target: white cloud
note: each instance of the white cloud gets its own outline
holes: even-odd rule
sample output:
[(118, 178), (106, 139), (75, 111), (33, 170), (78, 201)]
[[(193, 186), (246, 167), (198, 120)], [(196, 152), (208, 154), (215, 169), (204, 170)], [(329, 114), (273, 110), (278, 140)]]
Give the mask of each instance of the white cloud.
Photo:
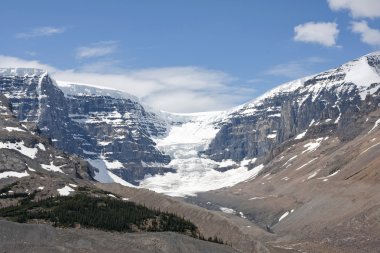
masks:
[(0, 68), (20, 68), (18, 67), (27, 68), (37, 68), (45, 70), (50, 72), (54, 72), (57, 70), (56, 69), (46, 64), (43, 64), (38, 61), (34, 60), (26, 60), (15, 57), (10, 56), (0, 55)]
[(116, 51), (118, 44), (118, 42), (114, 41), (105, 41), (101, 42), (95, 43), (90, 46), (82, 47), (77, 48), (76, 57), (79, 59), (86, 58), (90, 58), (104, 56), (114, 53)]
[(351, 23), (351, 28), (354, 33), (356, 33), (360, 34), (361, 40), (362, 42), (370, 45), (376, 47), (380, 47), (380, 30), (374, 29), (369, 27), (366, 21), (362, 21), (358, 22), (355, 21)]
[[(190, 112), (216, 110), (226, 109), (249, 100), (253, 98), (255, 94), (253, 89), (249, 87), (237, 86), (231, 84), (236, 80), (224, 72), (189, 66), (183, 67), (154, 68), (137, 70), (124, 70), (122, 73), (120, 69), (116, 73), (92, 72), (100, 70), (97, 66), (93, 69), (89, 67), (87, 69), (75, 70), (67, 69), (63, 70), (35, 61), (29, 61), (13, 57), (5, 56), (0, 56), (0, 67), (17, 67), (40, 68), (48, 70), (56, 80), (72, 82), (84, 83), (113, 88), (127, 92), (138, 97), (144, 102), (155, 108), (168, 111), (179, 112)], [(96, 65), (103, 66), (100, 61)]]
[(334, 22), (322, 22), (318, 23), (314, 22), (310, 22), (298, 25), (294, 29), (295, 34), (294, 36), (294, 40), (297, 41), (309, 43), (315, 43), (320, 44), (324, 46), (331, 47), (336, 45), (336, 41), (339, 33), (338, 25)]
[(333, 10), (337, 11), (338, 10), (345, 10), (343, 9), (349, 10), (352, 16), (356, 18), (373, 18), (380, 17), (380, 1), (378, 0), (328, 0), (329, 7)]
[(61, 27), (57, 27), (45, 26), (43, 27), (39, 27), (35, 28), (28, 32), (20, 33), (16, 34), (15, 37), (20, 39), (24, 39), (38, 37), (45, 37), (54, 35), (59, 34), (65, 32), (65, 28)]

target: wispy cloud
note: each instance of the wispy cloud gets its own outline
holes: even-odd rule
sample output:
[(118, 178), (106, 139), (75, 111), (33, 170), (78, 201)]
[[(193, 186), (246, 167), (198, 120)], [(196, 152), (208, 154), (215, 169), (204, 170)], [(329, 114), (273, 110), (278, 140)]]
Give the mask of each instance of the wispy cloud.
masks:
[(315, 73), (314, 69), (312, 68), (319, 64), (327, 61), (326, 59), (319, 57), (310, 57), (305, 59), (300, 60), (292, 61), (285, 63), (276, 65), (266, 71), (265, 74), (269, 75), (280, 76), (281, 76), (294, 79), (297, 78), (304, 77)]
[(19, 39), (25, 39), (37, 37), (45, 37), (52, 36), (58, 34), (64, 33), (66, 29), (63, 27), (59, 27), (45, 26), (43, 27), (39, 27), (35, 28), (28, 32), (19, 33), (15, 34), (15, 37)]
[(118, 41), (104, 41), (100, 42), (94, 43), (93, 44), (89, 46), (81, 47), (77, 48), (76, 52), (76, 56), (78, 59), (89, 58), (99, 57), (109, 55), (113, 53), (117, 50), (118, 45)]
[[(35, 61), (30, 61), (14, 57), (0, 55), (0, 67), (32, 67), (46, 69), (58, 80), (66, 81), (76, 83), (85, 83), (112, 88), (127, 92), (138, 97), (144, 102), (156, 108), (168, 111), (179, 112), (190, 112), (216, 110), (220, 110), (229, 108), (250, 100), (256, 95), (255, 90), (248, 86), (243, 86), (238, 84), (238, 80), (225, 72), (190, 66), (142, 69), (136, 70), (123, 70), (119, 68), (114, 72), (111, 71), (111, 67), (105, 72), (101, 69), (111, 63), (99, 61), (92, 66), (75, 70), (69, 69), (60, 69)], [(96, 73), (93, 69), (97, 69)]]
[(314, 43), (329, 47), (335, 46), (339, 31), (337, 23), (333, 22), (310, 22), (298, 25), (294, 29), (294, 34), (295, 32), (294, 39), (296, 41), (310, 43)]
[(25, 54), (29, 56), (36, 56), (37, 54), (37, 52), (33, 51), (25, 51)]
[(366, 21), (362, 21), (358, 22), (355, 21), (351, 23), (351, 28), (354, 33), (356, 33), (360, 34), (361, 40), (362, 42), (375, 47), (380, 47), (380, 30), (374, 29), (369, 27), (367, 22)]
[(337, 11), (340, 10), (346, 10), (350, 11), (351, 15), (356, 18), (375, 18), (380, 17), (380, 1), (378, 0), (328, 0), (329, 7), (333, 10)]

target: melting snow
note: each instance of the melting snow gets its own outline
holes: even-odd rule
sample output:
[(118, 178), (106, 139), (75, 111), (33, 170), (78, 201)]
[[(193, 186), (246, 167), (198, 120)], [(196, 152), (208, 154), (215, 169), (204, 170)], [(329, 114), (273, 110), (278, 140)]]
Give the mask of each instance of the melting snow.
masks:
[(6, 171), (5, 172), (1, 172), (0, 175), (0, 179), (12, 177), (20, 178), (25, 177), (30, 175), (26, 172), (28, 171), (22, 172)]
[(136, 187), (135, 186), (127, 182), (121, 178), (109, 171), (105, 162), (103, 159), (97, 159), (93, 160), (88, 158), (88, 162), (93, 166), (99, 170), (95, 172), (95, 176), (94, 178), (98, 181), (104, 183), (111, 183), (115, 182), (120, 184), (124, 186), (132, 187)]
[(37, 155), (38, 149), (36, 148), (31, 148), (27, 147), (24, 145), (24, 141), (22, 141), (20, 142), (13, 143), (9, 142), (5, 142), (7, 143), (0, 142), (0, 148), (6, 149), (10, 149), (15, 150), (28, 157), (32, 159), (36, 158), (36, 153)]
[(378, 119), (375, 123), (373, 127), (372, 128), (368, 133), (369, 134), (376, 128), (378, 127), (380, 123), (380, 119)]
[(289, 215), (289, 211), (286, 212), (280, 217), (278, 221), (280, 222), (280, 221)]
[(63, 173), (63, 170), (62, 172), (61, 167), (62, 167), (65, 165), (59, 166), (54, 165), (53, 160), (52, 162), (51, 160), (50, 165), (42, 164), (41, 165), (42, 168), (49, 171), (58, 172)]
[(307, 180), (311, 179), (315, 177), (317, 175), (318, 171), (317, 171), (313, 173), (308, 176)]
[(321, 143), (323, 140), (327, 140), (329, 138), (327, 137), (323, 138), (319, 138), (311, 142), (304, 145), (307, 149), (303, 151), (302, 150), (302, 154), (308, 152), (312, 152), (316, 150), (321, 144)]
[(24, 132), (26, 131), (22, 129), (17, 127), (4, 127), (6, 128), (2, 128), (8, 131), (9, 132), (14, 132), (12, 131), (20, 132)]
[(296, 140), (301, 139), (306, 135), (307, 131), (307, 130), (299, 134), (295, 137)]
[(59, 194), (59, 195), (63, 196), (67, 196), (71, 194), (70, 193), (75, 191), (75, 190), (68, 186), (66, 186), (60, 189), (57, 189), (57, 190)]
[(303, 168), (311, 163), (317, 159), (319, 158), (314, 158), (308, 162), (304, 164), (295, 170), (297, 171)]
[(232, 209), (224, 207), (220, 207), (220, 210), (225, 213), (232, 214), (236, 214), (236, 211)]
[(358, 155), (361, 155), (366, 152), (370, 149), (374, 147), (379, 145), (380, 143), (377, 143), (373, 145), (366, 149), (362, 152)]

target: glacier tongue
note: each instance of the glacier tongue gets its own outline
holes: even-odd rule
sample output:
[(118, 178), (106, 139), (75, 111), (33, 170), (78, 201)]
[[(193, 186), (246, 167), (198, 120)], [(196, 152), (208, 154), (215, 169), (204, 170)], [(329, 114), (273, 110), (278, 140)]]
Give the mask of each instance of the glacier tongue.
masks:
[[(236, 163), (231, 160), (227, 161), (217, 162), (202, 156), (197, 153), (206, 149), (208, 145), (215, 136), (219, 129), (218, 123), (226, 117), (227, 112), (209, 112), (207, 113), (179, 114), (168, 114), (167, 116), (177, 124), (172, 126), (167, 136), (163, 138), (154, 140), (157, 144), (158, 149), (171, 156), (172, 160), (168, 166), (176, 169), (176, 173), (167, 173), (163, 175), (147, 176), (140, 183), (140, 187), (152, 190), (172, 196), (179, 196), (194, 195), (198, 192), (213, 190), (234, 185), (238, 183), (253, 178), (263, 166), (258, 166), (256, 169), (248, 170), (247, 166), (250, 161), (245, 161), (240, 163)], [(222, 172), (215, 170), (216, 168), (226, 166), (234, 165), (238, 168)]]

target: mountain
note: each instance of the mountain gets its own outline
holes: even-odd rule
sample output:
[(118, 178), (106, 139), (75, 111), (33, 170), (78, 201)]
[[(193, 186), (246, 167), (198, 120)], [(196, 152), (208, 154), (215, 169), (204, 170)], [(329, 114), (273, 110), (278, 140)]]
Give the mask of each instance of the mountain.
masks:
[(125, 185), (132, 184), (174, 196), (184, 196), (230, 186), (254, 177), (272, 159), (279, 153), (283, 144), (293, 138), (308, 138), (326, 133), (332, 135), (337, 134), (341, 140), (349, 140), (355, 138), (363, 129), (353, 124), (352, 117), (361, 117), (377, 108), (376, 98), (380, 77), (380, 52), (375, 52), (328, 71), (284, 84), (243, 105), (226, 111), (186, 114), (179, 114), (156, 111), (129, 94), (107, 88), (88, 85), (54, 81), (45, 71), (32, 69), (0, 69), (0, 89), (11, 102), (13, 111), (19, 120), (39, 128), (42, 135), (52, 139), (54, 146), (69, 153), (78, 155), (86, 159), (95, 169), (95, 179), (101, 182), (119, 182)]
[[(96, 208), (105, 219), (94, 225), (107, 224), (107, 216), (113, 213), (102, 213), (102, 201), (123, 203), (127, 209), (128, 205), (136, 212), (147, 209), (145, 206), (138, 206), (129, 200), (131, 196), (121, 198), (119, 194), (107, 191), (95, 185), (96, 168), (92, 167), (90, 163), (82, 159), (78, 156), (69, 154), (54, 147), (51, 139), (43, 136), (36, 123), (24, 121), (20, 122), (13, 110), (12, 104), (5, 95), (0, 94), (0, 216), (0, 248), (8, 252), (47, 252), (76, 251), (81, 250), (95, 252), (123, 252), (127, 251), (140, 252), (238, 252), (231, 247), (193, 238), (183, 233), (164, 232), (158, 233), (141, 232), (135, 233), (113, 233), (92, 229), (87, 229), (85, 223), (82, 229), (66, 228), (53, 228), (54, 223), (43, 219), (44, 218), (28, 220), (23, 212), (36, 215), (45, 215), (54, 205), (48, 205), (44, 204), (46, 200), (72, 210), (64, 210), (66, 217), (77, 219), (79, 215), (74, 215), (78, 207), (63, 201), (71, 199), (75, 196), (91, 198), (99, 198), (99, 204)], [(211, 238), (217, 238), (214, 231), (205, 231), (202, 227), (199, 232)], [(55, 215), (62, 219), (62, 210), (55, 208)], [(81, 215), (90, 217), (95, 213), (85, 213), (82, 208)], [(150, 220), (140, 224), (149, 228)], [(170, 226), (174, 226), (172, 231), (178, 231), (172, 220)], [(130, 210), (123, 215), (135, 215)], [(4, 219), (10, 220), (29, 224), (18, 224)], [(164, 215), (171, 217), (167, 210), (158, 219)], [(195, 208), (187, 204), (188, 209)], [(135, 189), (137, 196), (140, 189)], [(109, 242), (104, 244), (104, 237)], [(136, 224), (133, 229), (139, 230)], [(160, 212), (155, 209), (150, 212)], [(170, 220), (163, 220), (169, 224)], [(18, 111), (20, 107), (15, 107)], [(20, 240), (24, 241), (21, 245)]]
[(103, 182), (120, 182), (126, 185), (131, 185), (120, 178), (123, 178), (136, 184), (135, 180), (142, 179), (147, 174), (154, 174), (173, 171), (163, 166), (169, 163), (170, 157), (157, 150), (151, 136), (162, 136), (166, 130), (165, 123), (153, 113), (145, 111), (135, 98), (127, 94), (115, 91), (79, 85), (62, 84), (60, 89), (57, 84), (44, 70), (22, 69), (0, 69), (0, 89), (3, 95), (7, 97), (12, 107), (12, 111), (18, 120), (31, 127), (38, 128), (42, 135), (51, 139), (55, 147), (69, 153), (78, 155), (86, 159), (96, 168), (94, 179)]
[[(364, 56), (333, 69), (284, 84), (243, 105), (225, 111), (185, 114), (156, 111), (129, 94), (107, 88), (84, 84), (57, 82), (44, 71), (33, 69), (0, 69), (1, 113), (1, 153), (5, 166), (0, 167), (0, 176), (8, 182), (23, 180), (22, 186), (32, 180), (34, 189), (43, 184), (37, 176), (43, 174), (50, 193), (57, 194), (59, 189), (76, 190), (70, 184), (98, 187), (122, 198), (130, 198), (151, 208), (173, 212), (192, 220), (208, 235), (215, 235), (226, 241), (238, 244), (234, 248), (249, 253), (253, 247), (259, 252), (371, 252), (380, 247), (377, 235), (380, 230), (380, 195), (379, 191), (380, 137), (380, 51)], [(146, 188), (166, 195), (185, 198), (175, 200), (138, 188)], [(115, 182), (133, 189), (112, 184), (94, 185), (92, 179), (105, 184)], [(15, 184), (10, 191), (18, 190)], [(30, 188), (23, 186), (22, 193)]]

